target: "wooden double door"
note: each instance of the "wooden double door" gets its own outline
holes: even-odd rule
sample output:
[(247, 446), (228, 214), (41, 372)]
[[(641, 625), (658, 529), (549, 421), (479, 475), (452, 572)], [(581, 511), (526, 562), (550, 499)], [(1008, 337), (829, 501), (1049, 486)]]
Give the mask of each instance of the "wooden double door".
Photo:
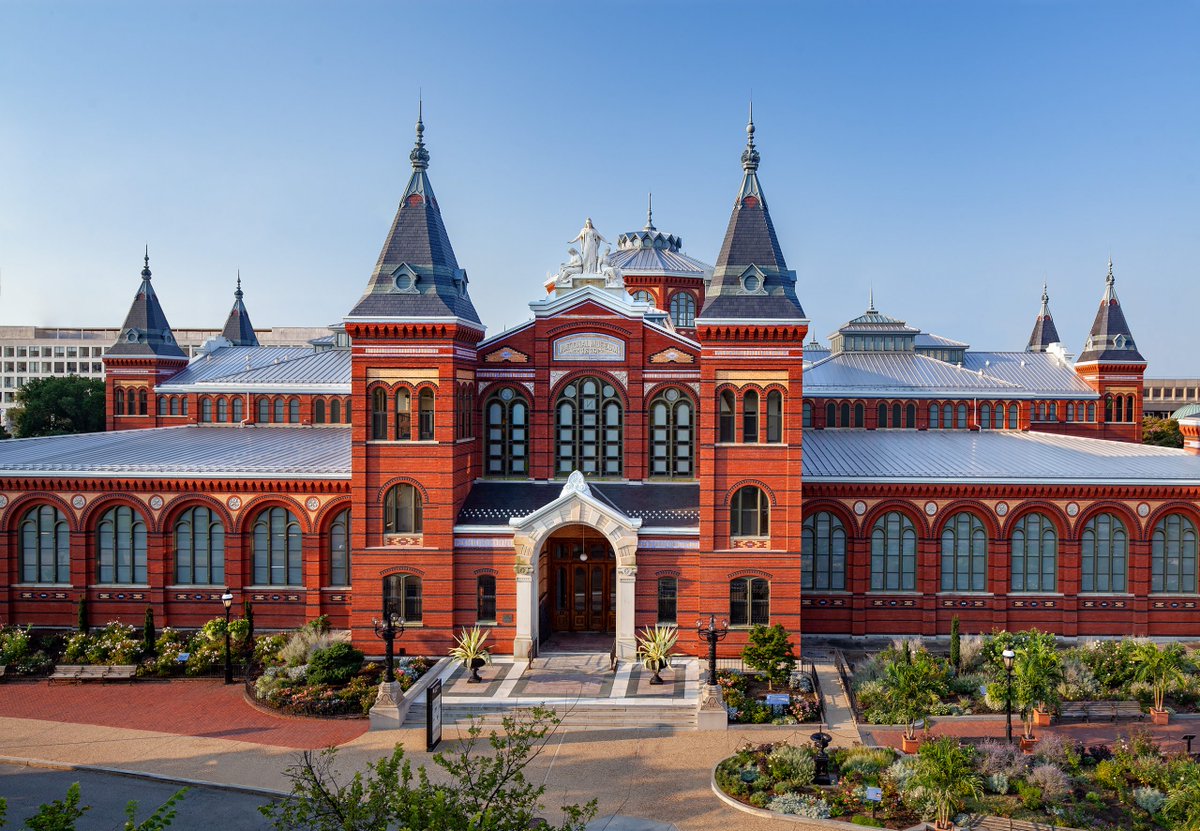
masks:
[(600, 536), (575, 533), (549, 539), (547, 546), (549, 573), (551, 585), (551, 614), (554, 630), (558, 632), (585, 632), (608, 633), (615, 632), (616, 592), (615, 554), (607, 541)]

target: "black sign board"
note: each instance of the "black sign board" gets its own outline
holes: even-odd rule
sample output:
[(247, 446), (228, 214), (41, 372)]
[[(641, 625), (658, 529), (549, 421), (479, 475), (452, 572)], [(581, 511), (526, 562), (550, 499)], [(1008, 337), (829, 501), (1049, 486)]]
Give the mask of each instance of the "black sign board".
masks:
[(434, 681), (426, 690), (426, 703), (427, 751), (433, 751), (442, 739), (442, 681), (440, 679)]

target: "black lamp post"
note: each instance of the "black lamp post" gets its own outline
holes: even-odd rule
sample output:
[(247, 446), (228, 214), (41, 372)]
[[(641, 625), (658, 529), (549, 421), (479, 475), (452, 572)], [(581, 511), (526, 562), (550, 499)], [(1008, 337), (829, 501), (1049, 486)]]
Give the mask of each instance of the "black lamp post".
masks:
[(1008, 743), (1012, 744), (1012, 689), (1013, 669), (1015, 654), (1011, 649), (1005, 649), (1001, 654), (1006, 673), (1006, 738)]
[(385, 607), (384, 620), (373, 620), (375, 634), (385, 642), (385, 682), (390, 683), (395, 682), (394, 667), (394, 642), (396, 637), (404, 633), (404, 624), (399, 614), (395, 612), (388, 612)]
[(224, 683), (228, 685), (233, 683), (233, 673), (231, 655), (231, 639), (230, 626), (231, 610), (234, 598), (232, 593), (227, 589), (224, 594), (220, 597), (225, 610), (225, 639), (224, 662)]
[(717, 686), (716, 649), (717, 643), (725, 638), (728, 633), (728, 621), (723, 619), (718, 625), (715, 615), (711, 614), (707, 623), (701, 619), (696, 622), (697, 633), (700, 639), (707, 641), (709, 647), (708, 664), (709, 662), (708, 685)]

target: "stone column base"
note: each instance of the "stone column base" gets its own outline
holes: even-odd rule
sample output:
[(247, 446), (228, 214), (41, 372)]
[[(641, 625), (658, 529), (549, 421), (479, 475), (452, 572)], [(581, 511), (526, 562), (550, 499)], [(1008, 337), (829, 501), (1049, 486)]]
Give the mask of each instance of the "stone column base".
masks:
[(402, 726), (408, 707), (404, 699), (399, 682), (384, 682), (380, 684), (376, 701), (369, 711), (370, 730), (398, 729)]
[(697, 730), (704, 731), (727, 730), (728, 726), (728, 713), (724, 707), (722, 694), (720, 686), (702, 685), (697, 708)]

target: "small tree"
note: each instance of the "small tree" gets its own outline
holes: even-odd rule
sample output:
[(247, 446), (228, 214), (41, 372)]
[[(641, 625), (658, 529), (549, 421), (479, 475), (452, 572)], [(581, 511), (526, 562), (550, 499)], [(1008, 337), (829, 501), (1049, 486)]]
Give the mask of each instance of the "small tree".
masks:
[(951, 623), (949, 653), (949, 658), (950, 666), (956, 674), (961, 670), (961, 648), (960, 621), (958, 616), (954, 615)]
[(1170, 644), (1161, 649), (1152, 643), (1146, 643), (1139, 646), (1134, 656), (1137, 680), (1152, 685), (1154, 709), (1161, 711), (1165, 708), (1165, 693), (1185, 680), (1185, 674), (1191, 667), (1184, 648), (1177, 643)]
[(748, 635), (748, 642), (742, 653), (743, 661), (750, 667), (763, 673), (768, 681), (768, 688), (773, 690), (775, 684), (786, 684), (795, 666), (796, 660), (789, 634), (781, 624), (771, 626), (757, 625), (751, 628)]
[(905, 723), (905, 738), (910, 741), (916, 739), (916, 723), (927, 719), (933, 708), (947, 691), (945, 666), (922, 649), (914, 653), (909, 652), (909, 661), (898, 660), (888, 664), (885, 670), (883, 680), (888, 709)]
[(974, 749), (960, 744), (955, 738), (943, 737), (926, 743), (919, 750), (913, 783), (924, 797), (932, 803), (936, 812), (936, 827), (940, 829), (952, 829), (951, 817), (956, 814), (968, 798), (978, 798), (983, 794), (982, 782), (974, 767)]
[(155, 629), (155, 622), (153, 608), (148, 606), (146, 610), (143, 628), (143, 654), (148, 657), (156, 655), (156, 643), (157, 637)]
[(87, 599), (86, 594), (80, 596), (77, 606), (77, 628), (79, 632), (86, 635), (90, 632), (90, 628)]
[(1020, 707), (1026, 738), (1032, 738), (1034, 722), (1033, 709), (1040, 707), (1048, 710), (1059, 701), (1058, 686), (1063, 678), (1060, 659), (1054, 646), (1044, 639), (1032, 639), (1016, 652), (1013, 668), (1014, 683), (1013, 687), (1015, 703)]

